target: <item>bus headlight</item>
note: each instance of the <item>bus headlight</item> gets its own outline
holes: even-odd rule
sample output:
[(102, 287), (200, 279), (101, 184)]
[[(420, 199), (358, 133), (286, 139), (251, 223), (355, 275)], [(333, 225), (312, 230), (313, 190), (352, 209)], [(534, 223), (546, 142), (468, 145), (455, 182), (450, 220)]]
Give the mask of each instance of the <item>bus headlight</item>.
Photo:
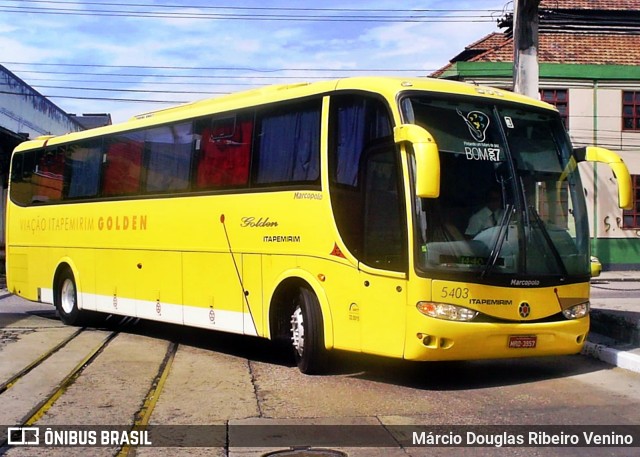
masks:
[(435, 318), (456, 321), (469, 321), (475, 318), (478, 314), (478, 312), (467, 308), (450, 304), (422, 301), (417, 303), (416, 308), (423, 314)]
[(563, 310), (563, 314), (566, 318), (571, 320), (580, 318), (584, 317), (589, 314), (590, 306), (590, 302), (586, 302), (582, 303)]

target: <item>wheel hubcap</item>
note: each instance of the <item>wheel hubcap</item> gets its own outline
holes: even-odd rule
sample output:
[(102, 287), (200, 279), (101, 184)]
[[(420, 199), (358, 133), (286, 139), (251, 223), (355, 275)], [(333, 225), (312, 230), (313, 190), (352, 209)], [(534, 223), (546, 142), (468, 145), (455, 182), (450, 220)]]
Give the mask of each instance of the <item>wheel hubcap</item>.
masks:
[(302, 311), (300, 307), (297, 307), (293, 313), (291, 319), (291, 331), (292, 337), (291, 337), (293, 346), (298, 355), (302, 357), (304, 350), (304, 325)]
[(68, 314), (72, 312), (76, 305), (76, 295), (75, 286), (72, 280), (66, 279), (63, 283), (61, 290), (61, 306), (63, 311)]

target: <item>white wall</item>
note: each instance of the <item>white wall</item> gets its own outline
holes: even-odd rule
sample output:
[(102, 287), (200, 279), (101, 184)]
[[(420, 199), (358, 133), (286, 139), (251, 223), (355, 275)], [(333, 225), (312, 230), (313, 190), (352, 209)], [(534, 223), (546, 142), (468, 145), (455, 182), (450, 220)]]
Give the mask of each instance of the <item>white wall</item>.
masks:
[(2, 89), (0, 96), (0, 126), (14, 133), (28, 133), (32, 139), (38, 136), (52, 134), (63, 134), (68, 132), (81, 130), (78, 124), (68, 117), (66, 113), (13, 75), (0, 68), (0, 85)]
[[(578, 146), (595, 144), (616, 151), (626, 163), (631, 174), (640, 175), (640, 132), (622, 132), (622, 92), (625, 87), (601, 87), (595, 84), (590, 88), (574, 88), (569, 90), (569, 130), (573, 143)], [(640, 238), (640, 231), (621, 229), (623, 211), (618, 206), (617, 180), (608, 165), (581, 164), (580, 171), (587, 198), (592, 236), (600, 238)]]

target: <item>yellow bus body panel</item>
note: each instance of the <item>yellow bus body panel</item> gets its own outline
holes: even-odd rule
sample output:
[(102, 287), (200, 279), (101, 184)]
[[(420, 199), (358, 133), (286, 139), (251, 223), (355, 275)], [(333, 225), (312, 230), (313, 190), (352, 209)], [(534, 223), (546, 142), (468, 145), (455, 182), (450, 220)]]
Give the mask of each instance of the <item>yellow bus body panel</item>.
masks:
[[(437, 323), (429, 322), (435, 319), (420, 315), (414, 307), (413, 312), (414, 318), (407, 333), (407, 340), (405, 352), (405, 359), (420, 361), (472, 360), (477, 359), (512, 358), (576, 354), (581, 351), (589, 328), (589, 317), (563, 322), (550, 322), (537, 324), (473, 323), (466, 325), (449, 321), (442, 321)], [(513, 336), (537, 336), (536, 348), (526, 348), (512, 349), (508, 347), (508, 339)], [(424, 339), (427, 335), (431, 337), (425, 345)]]
[[(580, 350), (588, 329), (588, 318), (571, 321), (521, 323), (513, 311), (522, 300), (531, 304), (531, 321), (560, 311), (563, 305), (588, 296), (588, 284), (547, 288), (503, 288), (431, 280), (418, 277), (413, 270), (413, 248), (409, 248), (407, 273), (374, 270), (359, 263), (340, 238), (333, 216), (328, 189), (328, 96), (337, 90), (370, 92), (386, 98), (395, 124), (402, 122), (396, 104), (399, 91), (422, 90), (493, 98), (549, 108), (548, 104), (501, 91), (442, 80), (395, 78), (354, 78), (345, 80), (264, 88), (141, 115), (126, 123), (21, 143), (14, 153), (160, 125), (313, 96), (323, 96), (321, 151), (321, 190), (245, 189), (238, 194), (228, 190), (204, 195), (153, 195), (127, 200), (64, 203), (23, 208), (9, 200), (7, 232), (7, 283), (10, 291), (28, 299), (53, 303), (55, 273), (61, 265), (68, 265), (75, 274), (80, 308), (270, 338), (271, 301), (279, 285), (292, 278), (302, 280), (314, 290), (322, 311), (325, 347), (417, 360), (448, 360), (574, 353)], [(422, 300), (439, 300), (475, 309), (502, 321), (463, 323), (433, 319), (420, 314), (415, 305)], [(507, 349), (509, 335), (537, 335), (536, 349)], [(410, 189), (407, 153), (402, 147), (403, 188)], [(409, 196), (405, 201), (409, 228), (412, 224)], [(467, 289), (467, 293), (449, 295), (444, 289)], [(407, 245), (413, 246), (413, 230), (407, 229)], [(500, 305), (489, 300), (511, 301), (511, 305)]]
[[(13, 207), (11, 239), (8, 249), (8, 286), (11, 291), (32, 300), (52, 301), (54, 273), (59, 265), (71, 259), (79, 290), (84, 293), (79, 298), (82, 308), (180, 323), (217, 328), (213, 321), (222, 322), (225, 312), (243, 314), (243, 319), (221, 329), (267, 337), (268, 313), (263, 304), (271, 298), (262, 293), (287, 276), (303, 277), (310, 282), (320, 274), (330, 278), (333, 262), (349, 266), (347, 259), (336, 258), (324, 263), (313, 260), (305, 267), (305, 259), (327, 258), (338, 241), (333, 232), (317, 220), (330, 220), (330, 211), (324, 193), (287, 191), (261, 194), (164, 198), (98, 203), (82, 203), (24, 208)], [(326, 318), (328, 342), (332, 336), (331, 319)], [(320, 302), (330, 316), (327, 299)], [(319, 219), (302, 216), (313, 213)], [(184, 306), (184, 313), (174, 308)]]
[[(546, 319), (571, 306), (588, 301), (589, 283), (583, 283), (551, 287), (508, 288), (448, 281), (423, 281), (433, 283), (431, 296), (414, 295), (407, 305), (408, 325), (404, 358), (417, 361), (436, 360), (460, 360), (574, 354), (582, 350), (589, 328), (589, 317), (574, 320)], [(415, 305), (422, 300), (454, 304), (479, 311), (492, 318), (490, 322), (456, 322), (433, 318), (421, 314)], [(508, 341), (511, 336), (536, 336), (536, 347), (520, 348), (508, 348)], [(526, 303), (530, 312), (526, 318), (519, 315), (519, 306)]]

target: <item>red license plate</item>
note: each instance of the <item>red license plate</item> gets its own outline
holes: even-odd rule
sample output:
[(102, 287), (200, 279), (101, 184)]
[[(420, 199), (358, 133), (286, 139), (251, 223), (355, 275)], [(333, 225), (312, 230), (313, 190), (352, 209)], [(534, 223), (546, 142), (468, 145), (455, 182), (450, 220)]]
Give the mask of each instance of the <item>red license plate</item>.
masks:
[(508, 337), (508, 347), (516, 349), (530, 349), (536, 347), (537, 340), (537, 336), (529, 336), (513, 335)]

